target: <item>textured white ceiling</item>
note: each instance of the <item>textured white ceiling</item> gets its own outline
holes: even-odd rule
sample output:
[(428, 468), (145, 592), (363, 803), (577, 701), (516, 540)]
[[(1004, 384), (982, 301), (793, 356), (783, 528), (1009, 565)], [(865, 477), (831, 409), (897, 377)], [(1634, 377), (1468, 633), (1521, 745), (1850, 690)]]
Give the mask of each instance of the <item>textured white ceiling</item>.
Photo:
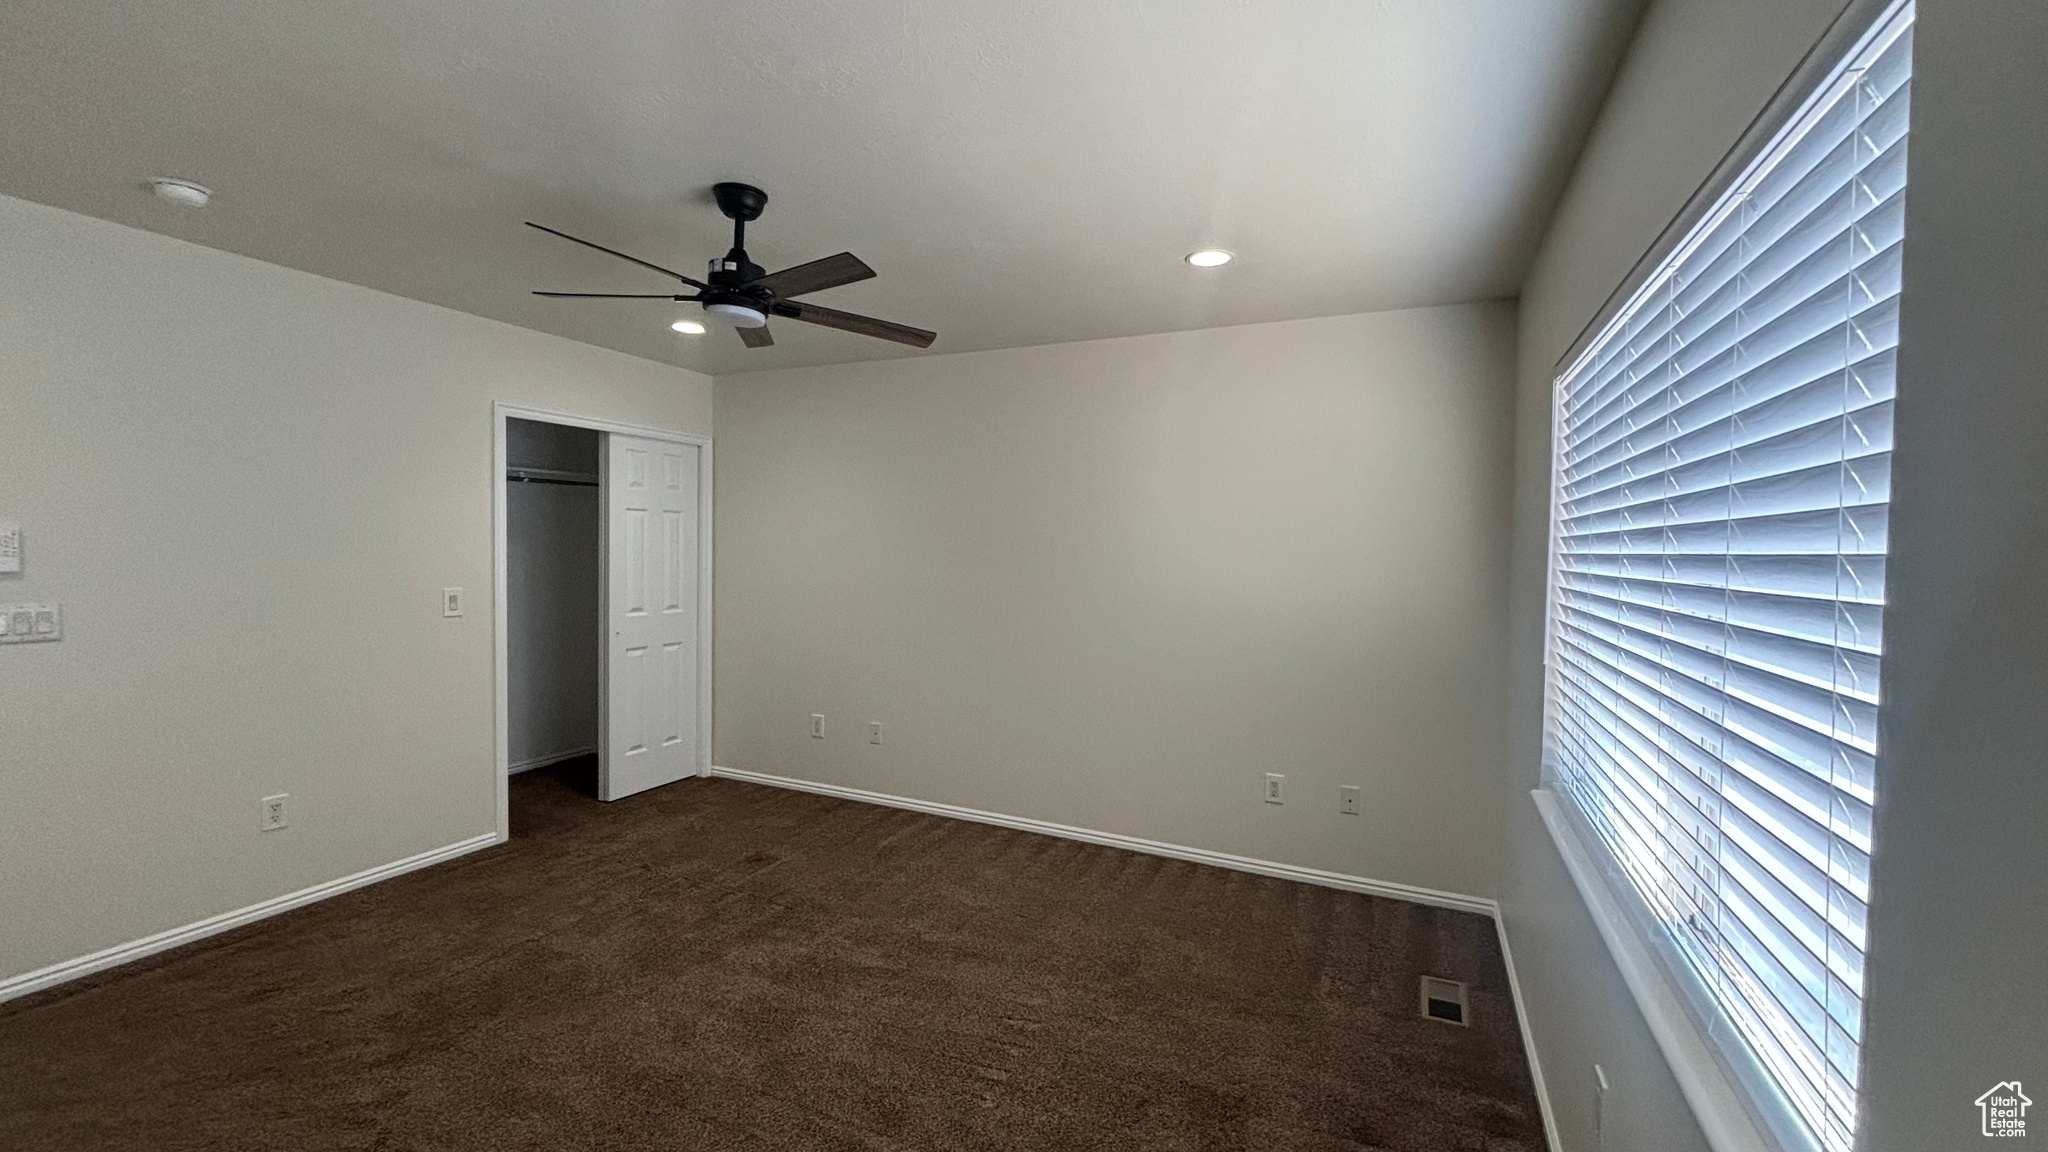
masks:
[[(746, 351), (729, 332), (678, 338), (665, 327), (687, 304), (540, 301), (528, 290), (663, 291), (655, 275), (521, 227), (529, 217), (696, 275), (730, 238), (707, 193), (720, 178), (760, 183), (772, 200), (748, 247), (770, 269), (850, 249), (879, 270), (878, 279), (817, 294), (816, 302), (940, 331), (935, 353), (1512, 296), (1640, 0), (835, 0), (702, 3), (673, 0), (359, 0), (304, 5), (262, 0), (7, 0), (0, 13), (0, 191), (493, 318), (715, 373), (930, 353), (779, 320), (774, 349)], [(188, 175), (219, 190), (214, 206), (196, 213), (154, 201), (142, 183), (154, 174)], [(1222, 270), (1191, 270), (1180, 257), (1206, 244), (1232, 248), (1241, 258)]]

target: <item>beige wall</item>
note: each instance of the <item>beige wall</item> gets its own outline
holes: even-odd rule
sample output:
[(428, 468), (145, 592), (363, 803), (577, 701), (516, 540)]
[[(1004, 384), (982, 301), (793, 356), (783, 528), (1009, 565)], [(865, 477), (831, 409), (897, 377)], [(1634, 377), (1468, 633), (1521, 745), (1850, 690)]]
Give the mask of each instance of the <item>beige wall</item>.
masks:
[[(493, 399), (704, 433), (712, 420), (707, 377), (21, 201), (0, 198), (0, 518), (21, 521), (28, 570), (0, 578), (0, 602), (53, 599), (65, 610), (62, 643), (0, 648), (0, 979), (494, 830), (491, 504)], [(258, 797), (289, 792), (292, 827), (259, 834)], [(438, 593), (447, 584), (468, 590), (467, 616), (443, 620)]]
[[(1459, 892), (1492, 894), (1497, 881), (1513, 305), (1491, 303), (718, 378), (716, 763)], [(1261, 803), (1262, 773), (1286, 774), (1287, 804)], [(1365, 815), (1338, 814), (1339, 784), (1362, 786)], [(828, 716), (827, 740), (808, 737), (808, 714)], [(882, 746), (866, 743), (868, 721), (885, 724)]]
[[(2037, 1101), (2048, 1084), (2048, 931), (2041, 904), (2048, 887), (2048, 456), (2048, 72), (2048, 6), (2037, 0), (1919, 0), (1903, 291), (1876, 826), (1874, 838), (1863, 1098), (1868, 1152), (1917, 1152), (2011, 1143), (1979, 1136), (1976, 1097), (2004, 1080), (2020, 1079)], [(2034, 1106), (2027, 1126), (2037, 1143), (2048, 1126), (2048, 1102)]]
[[(1528, 795), (1540, 779), (1543, 627), (1548, 522), (1551, 391), (1556, 362), (1835, 17), (1844, 0), (1657, 0), (1644, 16), (1546, 238), (1521, 298), (1516, 442), (1509, 761), (1505, 775), (1506, 835), (1503, 912), (1551, 1100), (1566, 1152), (1683, 1152), (1706, 1148), (1704, 1138), (1569, 877)], [(1604, 1143), (1595, 1143), (1593, 1065), (1598, 1062), (1609, 1077)]]

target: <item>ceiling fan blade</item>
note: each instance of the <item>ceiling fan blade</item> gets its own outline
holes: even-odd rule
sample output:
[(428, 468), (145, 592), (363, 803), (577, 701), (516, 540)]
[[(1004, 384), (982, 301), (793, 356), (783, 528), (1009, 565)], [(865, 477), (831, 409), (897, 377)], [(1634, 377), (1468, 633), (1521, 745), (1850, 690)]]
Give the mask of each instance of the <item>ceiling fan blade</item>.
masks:
[(767, 288), (780, 298), (788, 298), (874, 277), (876, 272), (851, 253), (842, 253), (764, 275), (750, 284)]
[(600, 298), (623, 299), (653, 299), (686, 302), (698, 299), (696, 295), (601, 293), (575, 292), (533, 291), (533, 295), (556, 298)]
[(527, 221), (528, 226), (550, 234), (620, 258), (679, 280), (694, 287), (701, 289), (707, 287), (704, 283), (671, 270), (603, 246), (533, 222)]
[(761, 348), (773, 345), (774, 341), (769, 329), (765, 326), (749, 328), (743, 327), (734, 329), (738, 334), (744, 345), (749, 348)]
[(787, 301), (778, 303), (774, 310), (777, 314), (810, 323), (923, 348), (930, 347), (938, 335), (934, 332), (801, 302)]

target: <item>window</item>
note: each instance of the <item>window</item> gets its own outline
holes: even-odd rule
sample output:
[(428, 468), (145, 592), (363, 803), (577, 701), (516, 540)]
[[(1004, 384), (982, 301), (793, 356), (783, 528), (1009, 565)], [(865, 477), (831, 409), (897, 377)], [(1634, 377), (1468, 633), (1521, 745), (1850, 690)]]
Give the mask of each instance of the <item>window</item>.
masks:
[(1816, 1148), (1848, 1152), (1855, 1129), (1885, 572), (1895, 350), (1906, 171), (1912, 8), (1904, 2), (1883, 15), (1557, 380), (1546, 772), (1667, 937), (1666, 945), (1742, 1060), (1759, 1069)]

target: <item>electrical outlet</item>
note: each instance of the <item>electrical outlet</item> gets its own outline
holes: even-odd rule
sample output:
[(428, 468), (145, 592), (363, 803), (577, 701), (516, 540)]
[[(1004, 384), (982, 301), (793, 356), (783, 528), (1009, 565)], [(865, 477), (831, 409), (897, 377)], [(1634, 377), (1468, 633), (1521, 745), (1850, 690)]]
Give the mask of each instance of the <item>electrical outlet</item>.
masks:
[(1361, 814), (1361, 790), (1359, 786), (1340, 786), (1340, 814), (1357, 816)]
[(443, 600), (443, 617), (461, 617), (463, 613), (463, 589), (459, 587), (447, 587), (442, 590)]
[(810, 714), (810, 735), (816, 739), (825, 739), (825, 717), (821, 714)]
[(1264, 793), (1263, 798), (1266, 803), (1278, 805), (1284, 803), (1283, 788), (1285, 778), (1284, 774), (1266, 773), (1264, 777)]
[(882, 726), (880, 722), (875, 722), (871, 721), (869, 725), (869, 737), (868, 742), (872, 745), (880, 745), (882, 742)]
[(289, 824), (286, 804), (289, 794), (277, 794), (261, 798), (261, 818), (259, 827), (261, 831), (271, 831), (286, 828)]

